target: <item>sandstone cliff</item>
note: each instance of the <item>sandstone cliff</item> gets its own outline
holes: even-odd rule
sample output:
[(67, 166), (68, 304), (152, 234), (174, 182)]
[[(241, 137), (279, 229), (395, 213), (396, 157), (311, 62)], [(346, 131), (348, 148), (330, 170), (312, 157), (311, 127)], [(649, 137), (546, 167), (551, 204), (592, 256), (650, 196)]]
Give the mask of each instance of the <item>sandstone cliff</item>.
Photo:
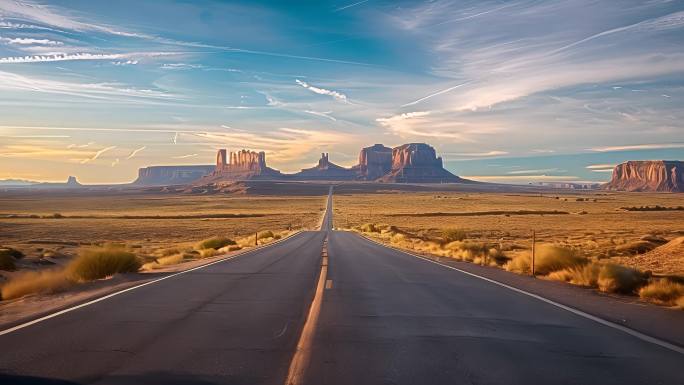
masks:
[(203, 178), (202, 182), (221, 180), (226, 181), (232, 181), (256, 179), (279, 179), (284, 176), (279, 171), (271, 168), (266, 165), (265, 153), (245, 150), (227, 153), (225, 149), (218, 150), (216, 165), (212, 174), (206, 178)]
[(604, 188), (609, 190), (630, 191), (659, 192), (684, 192), (684, 162), (680, 161), (664, 161), (630, 161), (617, 165), (613, 172), (611, 181), (604, 185)]
[(463, 182), (465, 181), (443, 168), (442, 158), (437, 156), (434, 148), (424, 143), (410, 143), (397, 147), (392, 150), (392, 156), (391, 171), (379, 179), (384, 182), (407, 183), (452, 183)]
[(392, 149), (381, 144), (376, 144), (372, 146), (364, 148), (360, 151), (359, 158), (359, 163), (354, 169), (358, 175), (358, 179), (367, 180), (375, 180), (385, 175), (391, 171), (392, 165)]
[(208, 165), (195, 165), (191, 166), (152, 166), (138, 169), (138, 178), (132, 183), (136, 185), (147, 186), (186, 184), (201, 178), (209, 174), (214, 171), (214, 166)]

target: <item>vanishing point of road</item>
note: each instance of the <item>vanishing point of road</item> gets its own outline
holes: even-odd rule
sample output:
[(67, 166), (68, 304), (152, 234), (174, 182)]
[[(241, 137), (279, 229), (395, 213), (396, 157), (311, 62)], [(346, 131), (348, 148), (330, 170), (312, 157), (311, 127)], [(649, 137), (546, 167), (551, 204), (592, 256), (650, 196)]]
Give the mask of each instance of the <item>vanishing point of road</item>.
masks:
[[(684, 348), (663, 346), (657, 339), (637, 338), (632, 334), (506, 287), (376, 244), (354, 233), (332, 230), (332, 187), (320, 231), (304, 231), (274, 244), (240, 254), (50, 316), (0, 332), (0, 384), (186, 384), (193, 385), (230, 384), (350, 384), (684, 384)], [(298, 376), (292, 377), (293, 365), (298, 367)]]

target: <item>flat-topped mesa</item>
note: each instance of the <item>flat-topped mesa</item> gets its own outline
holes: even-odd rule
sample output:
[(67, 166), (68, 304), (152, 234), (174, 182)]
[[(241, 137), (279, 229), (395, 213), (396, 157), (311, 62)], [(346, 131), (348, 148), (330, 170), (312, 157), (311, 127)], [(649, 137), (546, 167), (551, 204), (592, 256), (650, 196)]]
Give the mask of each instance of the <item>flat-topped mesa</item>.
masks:
[(222, 179), (236, 180), (257, 179), (267, 179), (278, 178), (282, 176), (280, 171), (270, 168), (266, 165), (265, 152), (258, 152), (246, 150), (245, 149), (227, 154), (226, 149), (220, 149), (217, 154), (217, 160), (214, 172), (210, 175), (213, 177), (219, 177)]
[(392, 167), (392, 149), (381, 144), (376, 144), (372, 146), (364, 148), (360, 151), (359, 158), (359, 164), (353, 168), (358, 172), (358, 178), (364, 180), (375, 180), (385, 175), (391, 171)]
[(424, 143), (409, 143), (397, 147), (392, 150), (392, 156), (391, 171), (380, 179), (384, 182), (407, 183), (450, 183), (463, 182), (463, 180), (450, 172), (443, 168), (443, 163), (442, 158), (437, 156), (434, 148)]
[(190, 183), (212, 173), (216, 167), (212, 165), (181, 165), (177, 166), (150, 166), (138, 169), (138, 177), (132, 184), (143, 186), (176, 185)]
[(354, 170), (342, 167), (329, 161), (329, 153), (322, 153), (317, 165), (311, 168), (303, 169), (299, 172), (291, 176), (295, 179), (302, 180), (352, 180), (356, 178), (356, 173)]
[(672, 161), (658, 160), (656, 161), (629, 161), (618, 165), (614, 168), (611, 181), (602, 187), (608, 190), (625, 191), (658, 192), (684, 192), (684, 161)]

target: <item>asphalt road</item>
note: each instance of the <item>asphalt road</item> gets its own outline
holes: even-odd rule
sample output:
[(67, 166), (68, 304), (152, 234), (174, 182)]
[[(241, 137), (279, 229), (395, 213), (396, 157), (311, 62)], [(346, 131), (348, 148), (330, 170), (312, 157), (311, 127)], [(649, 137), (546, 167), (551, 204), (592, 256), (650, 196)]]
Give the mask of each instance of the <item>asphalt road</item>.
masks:
[[(283, 384), (314, 289), (319, 270), (324, 232), (304, 232), (276, 245), (134, 290), (16, 331), (0, 337), (0, 384), (166, 384)], [(47, 379), (58, 379), (66, 382), (55, 382)]]
[(333, 288), (326, 291), (316, 334), (306, 384), (438, 384), (684, 384), (684, 355), (638, 339), (623, 332), (581, 317), (538, 300), (484, 281), (373, 243), (353, 233), (332, 231), (329, 240), (329, 277)]
[(683, 355), (522, 294), (370, 242), (353, 233), (331, 231), (332, 209), (330, 200), (319, 231), (306, 232), (263, 249), (161, 281), (0, 336), (0, 384), (283, 384), (313, 296), (320, 268), (323, 239), (329, 234), (329, 284), (323, 295), (322, 309), (315, 330), (305, 384), (667, 384), (684, 384)]

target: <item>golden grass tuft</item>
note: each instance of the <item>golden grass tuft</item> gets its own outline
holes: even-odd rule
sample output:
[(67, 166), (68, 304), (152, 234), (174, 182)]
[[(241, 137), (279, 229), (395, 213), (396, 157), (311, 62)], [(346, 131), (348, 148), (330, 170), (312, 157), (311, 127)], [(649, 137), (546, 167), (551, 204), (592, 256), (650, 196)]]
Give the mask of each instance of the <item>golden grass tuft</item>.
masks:
[(136, 256), (122, 247), (112, 246), (106, 246), (104, 247), (83, 249), (79, 253), (78, 257), (71, 262), (68, 267), (68, 273), (75, 281), (87, 281), (104, 278), (119, 273), (136, 272), (140, 267), (140, 262)]
[(627, 294), (633, 294), (647, 282), (648, 276), (639, 270), (619, 265), (592, 262), (582, 265), (574, 266), (552, 272), (546, 277), (550, 279), (563, 281), (578, 285), (593, 287), (605, 292)]
[(47, 294), (54, 293), (65, 290), (74, 284), (68, 277), (64, 270), (46, 270), (38, 272), (24, 272), (14, 277), (0, 288), (1, 300), (15, 299), (30, 294)]
[[(577, 255), (574, 250), (560, 245), (548, 244), (536, 246), (535, 255), (535, 273), (541, 275), (546, 275), (553, 272), (577, 266), (581, 266), (587, 262), (586, 258)], [(505, 266), (505, 270), (528, 275), (531, 271), (531, 252), (527, 251), (514, 256)]]
[(639, 295), (642, 299), (665, 305), (673, 306), (677, 304), (678, 300), (684, 299), (684, 285), (682, 284), (663, 279), (656, 280), (645, 286), (639, 290)]

